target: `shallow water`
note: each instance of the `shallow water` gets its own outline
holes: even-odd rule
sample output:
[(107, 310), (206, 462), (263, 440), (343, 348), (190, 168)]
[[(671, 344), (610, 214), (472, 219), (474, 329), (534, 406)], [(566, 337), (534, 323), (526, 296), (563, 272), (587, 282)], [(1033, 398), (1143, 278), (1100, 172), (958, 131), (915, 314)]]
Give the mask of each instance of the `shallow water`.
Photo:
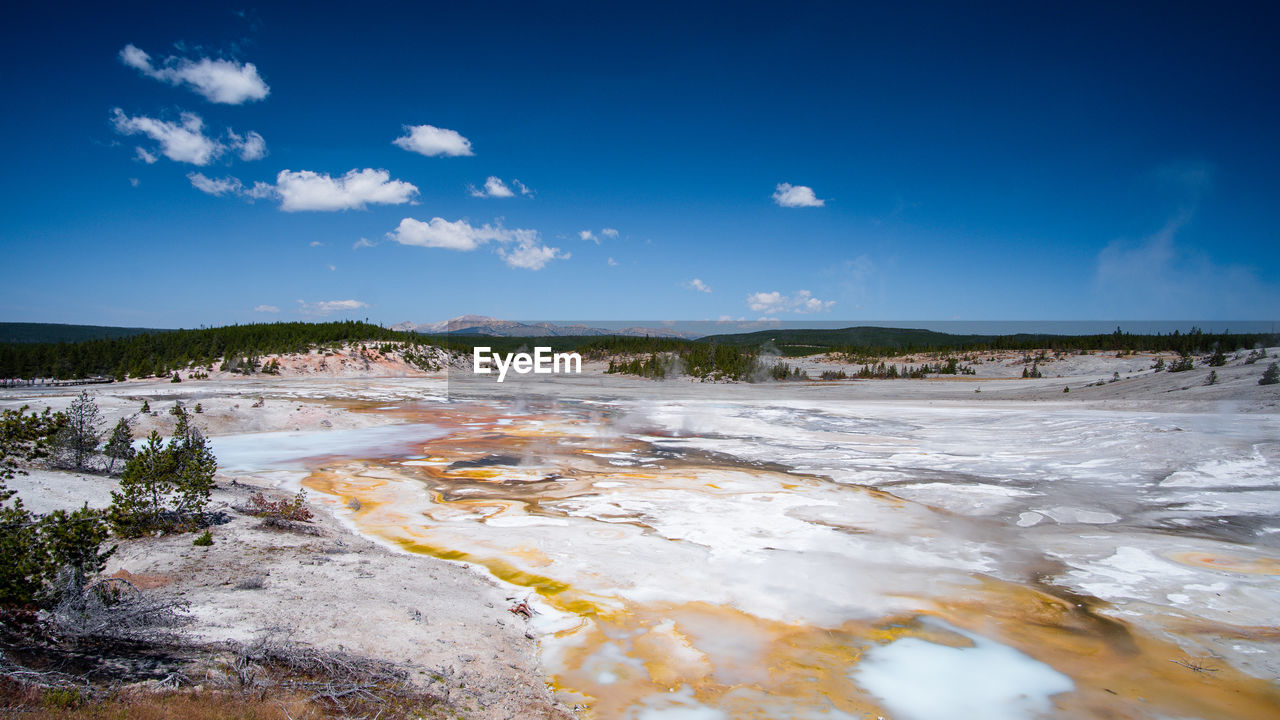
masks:
[[(1253, 418), (1228, 427), (1170, 415), (876, 407), (874, 413), (824, 402), (594, 402), (402, 404), (368, 409), (418, 423), (377, 434), (229, 446), (233, 464), (275, 466), (308, 453), (306, 483), (360, 531), (406, 550), (474, 564), (518, 588), (539, 612), (530, 623), (542, 635), (543, 661), (560, 695), (599, 718), (839, 717), (958, 718), (939, 712), (977, 704), (991, 717), (1275, 717), (1280, 704), (1275, 678), (1280, 566), (1275, 550), (1275, 421)], [(1001, 662), (1007, 670), (962, 683), (959, 668)], [(1203, 508), (1215, 502), (1233, 507), (1229, 522)]]

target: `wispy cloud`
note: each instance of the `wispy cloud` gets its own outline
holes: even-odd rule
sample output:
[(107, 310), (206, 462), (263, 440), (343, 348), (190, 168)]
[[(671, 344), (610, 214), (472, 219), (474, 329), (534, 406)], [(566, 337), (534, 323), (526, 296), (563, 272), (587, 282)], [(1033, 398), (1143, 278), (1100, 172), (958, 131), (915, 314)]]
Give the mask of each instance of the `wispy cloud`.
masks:
[(825, 205), (825, 200), (817, 198), (815, 192), (811, 187), (800, 185), (792, 185), (788, 183), (779, 183), (771, 197), (777, 205), (788, 208), (809, 207), (821, 207)]
[(495, 176), (489, 176), (481, 189), (474, 186), (469, 186), (469, 194), (474, 197), (483, 198), (507, 198), (514, 197), (515, 193), (499, 178)]
[(571, 256), (557, 248), (546, 246), (537, 242), (532, 243), (518, 243), (512, 248), (499, 248), (497, 253), (509, 267), (533, 270), (539, 270), (552, 260), (557, 259), (566, 259)]
[(326, 244), (317, 240), (314, 240), (309, 243), (309, 247), (322, 247)]
[[(231, 130), (226, 131), (224, 138), (218, 139), (206, 135), (202, 118), (195, 113), (181, 113), (178, 123), (145, 116), (129, 116), (118, 107), (111, 110), (111, 121), (115, 131), (125, 136), (144, 135), (157, 143), (160, 153), (171, 160), (202, 166), (207, 165), (228, 151), (235, 151), (243, 161), (263, 159), (267, 153), (265, 140), (259, 133), (251, 131), (242, 136)], [(154, 164), (158, 159), (155, 154), (143, 147), (137, 147), (136, 152), (139, 159), (148, 164)]]
[(682, 284), (683, 287), (696, 291), (706, 293), (711, 293), (711, 288), (698, 278), (694, 278)]
[(534, 194), (533, 190), (517, 179), (513, 179), (513, 184), (522, 196), (532, 197)]
[[(182, 113), (177, 123), (142, 116), (130, 117), (119, 108), (112, 108), (112, 124), (117, 132), (125, 136), (143, 134), (159, 144), (160, 153), (171, 160), (202, 166), (207, 165), (226, 148), (204, 134), (202, 118), (192, 113)], [(139, 147), (138, 156), (149, 164), (155, 161), (155, 156)]]
[(592, 230), (583, 230), (578, 233), (581, 240), (593, 242), (598, 245), (599, 245), (601, 241)]
[(407, 126), (403, 126), (407, 135), (395, 139), (393, 143), (403, 149), (431, 157), (438, 156), (470, 156), (474, 154), (469, 140), (453, 130), (427, 125)]
[(557, 248), (549, 247), (543, 244), (537, 231), (530, 229), (508, 229), (499, 224), (474, 226), (465, 220), (449, 221), (439, 217), (435, 217), (428, 221), (423, 221), (412, 218), (404, 218), (395, 230), (387, 234), (388, 239), (404, 245), (432, 248), (441, 248), (467, 252), (490, 243), (497, 245), (497, 254), (511, 267), (535, 270), (540, 269), (553, 259), (566, 259), (571, 256)]
[(1156, 232), (1137, 241), (1118, 239), (1111, 242), (1097, 254), (1094, 282), (1095, 299), (1099, 313), (1115, 317), (1140, 317), (1154, 319), (1210, 319), (1252, 317), (1271, 319), (1280, 307), (1280, 285), (1262, 279), (1253, 268), (1243, 265), (1218, 263), (1203, 251), (1178, 243), (1178, 234), (1192, 221), (1193, 211), (1184, 210), (1170, 219)]
[(375, 247), (377, 244), (369, 240), (366, 238), (362, 237), (354, 243), (352, 247), (353, 250), (367, 248)]
[(280, 311), (278, 307), (271, 305), (259, 305), (253, 308), (253, 312), (264, 313), (279, 313)]
[(609, 257), (607, 260), (607, 265), (612, 266), (618, 266), (619, 264), (613, 257)]
[(367, 303), (352, 299), (344, 300), (309, 302), (298, 300), (300, 313), (304, 315), (319, 316), (326, 316), (338, 312), (347, 312), (370, 307)]
[(613, 239), (617, 239), (619, 236), (619, 231), (614, 228), (606, 228), (601, 229), (601, 235), (608, 238)]
[(804, 314), (829, 311), (836, 301), (824, 301), (814, 297), (809, 290), (800, 290), (789, 296), (783, 294), (777, 291), (751, 293), (747, 298), (747, 305), (753, 312), (774, 313), (790, 312), (800, 314)]
[(237, 151), (241, 160), (248, 161), (258, 160), (266, 157), (267, 153), (265, 139), (258, 133), (250, 130), (244, 137), (228, 129), (227, 134), (230, 141), (230, 146)]
[(217, 196), (240, 193), (243, 189), (243, 185), (240, 180), (234, 177), (210, 178), (199, 172), (192, 172), (186, 175), (195, 188), (207, 194)]
[(238, 105), (250, 101), (263, 100), (271, 90), (260, 75), (255, 64), (203, 57), (195, 60), (170, 56), (158, 65), (154, 65), (148, 53), (130, 44), (120, 51), (119, 57), (124, 64), (137, 70), (146, 76), (174, 86), (185, 86), (214, 103)]

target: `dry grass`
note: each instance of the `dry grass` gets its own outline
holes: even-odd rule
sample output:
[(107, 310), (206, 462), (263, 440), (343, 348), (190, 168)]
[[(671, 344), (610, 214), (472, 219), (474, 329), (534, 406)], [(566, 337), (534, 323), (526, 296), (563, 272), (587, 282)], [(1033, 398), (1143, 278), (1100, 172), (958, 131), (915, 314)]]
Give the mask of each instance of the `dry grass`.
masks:
[(14, 687), (11, 683), (0, 689), (0, 713), (13, 718), (29, 717), (56, 720), (294, 720), (331, 717), (325, 710), (298, 693), (271, 693), (264, 696), (247, 696), (225, 691), (204, 690), (151, 692), (139, 690), (119, 692), (105, 697), (90, 699), (73, 692)]

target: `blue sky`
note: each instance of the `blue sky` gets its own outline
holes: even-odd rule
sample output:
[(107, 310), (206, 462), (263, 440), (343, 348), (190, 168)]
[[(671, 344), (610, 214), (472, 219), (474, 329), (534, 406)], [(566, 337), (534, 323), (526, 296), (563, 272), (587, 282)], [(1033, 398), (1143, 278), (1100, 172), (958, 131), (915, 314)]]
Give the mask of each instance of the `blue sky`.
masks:
[(1280, 315), (1280, 152), (1276, 5), (998, 3), (920, 3), (878, 7), (813, 1), (793, 4), (567, 3), (406, 4), (350, 3), (175, 9), (169, 4), (11, 9), (3, 34), (4, 153), (0, 320), (172, 327), (293, 319), (356, 318), (424, 322), (470, 313), (522, 319), (780, 319), (784, 320), (1275, 319)]

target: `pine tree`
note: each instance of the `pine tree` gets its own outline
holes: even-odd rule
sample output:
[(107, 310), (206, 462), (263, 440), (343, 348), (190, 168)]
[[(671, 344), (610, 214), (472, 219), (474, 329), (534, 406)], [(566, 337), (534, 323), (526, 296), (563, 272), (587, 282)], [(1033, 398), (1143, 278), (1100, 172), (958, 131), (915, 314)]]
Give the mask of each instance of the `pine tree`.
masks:
[(112, 505), (108, 512), (113, 529), (122, 536), (133, 537), (156, 531), (189, 530), (199, 526), (204, 521), (204, 512), (214, 487), (213, 478), (218, 465), (202, 432), (191, 424), (185, 410), (176, 406), (171, 412), (178, 418), (174, 436), (165, 445), (156, 431), (151, 433), (142, 449), (126, 463), (119, 490), (112, 493)]
[(217, 467), (216, 461), (202, 432), (189, 422), (189, 417), (184, 410), (178, 417), (175, 433), (167, 448), (174, 454), (176, 494), (171, 505), (182, 523), (199, 524), (203, 519), (204, 510), (209, 501), (214, 484), (213, 480)]
[(132, 429), (127, 417), (122, 417), (114, 427), (105, 447), (104, 451), (109, 459), (108, 473), (113, 472), (115, 461), (127, 462), (134, 454), (132, 444)]
[(114, 531), (124, 537), (136, 537), (161, 528), (163, 524), (164, 501), (173, 489), (173, 457), (163, 445), (160, 436), (156, 431), (152, 431), (142, 449), (126, 463), (119, 490), (112, 492), (112, 504), (107, 514)]
[(87, 469), (100, 444), (102, 420), (96, 404), (86, 390), (82, 392), (72, 403), (66, 413), (66, 423), (58, 433), (54, 440), (55, 452), (55, 461), (57, 465), (82, 471)]
[(17, 411), (5, 410), (0, 417), (0, 606), (25, 606), (55, 600), (49, 593), (55, 577), (66, 566), (83, 575), (99, 572), (113, 549), (101, 553), (100, 548), (108, 534), (100, 512), (86, 508), (70, 513), (59, 511), (42, 516), (35, 515), (25, 509), (20, 498), (4, 486), (4, 481), (24, 471), (17, 465), (17, 461), (34, 461), (46, 456), (52, 441), (61, 430), (66, 419), (64, 414), (27, 414), (25, 407)]
[(1259, 385), (1270, 385), (1280, 383), (1280, 367), (1277, 363), (1273, 362), (1268, 367), (1259, 381)]

